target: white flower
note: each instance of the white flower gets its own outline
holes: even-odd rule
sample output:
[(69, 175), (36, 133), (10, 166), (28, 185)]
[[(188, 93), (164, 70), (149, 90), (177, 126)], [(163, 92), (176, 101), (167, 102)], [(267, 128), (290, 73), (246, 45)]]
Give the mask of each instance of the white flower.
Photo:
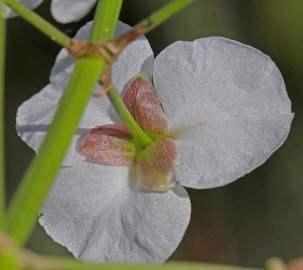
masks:
[[(201, 189), (225, 185), (248, 173), (263, 163), (284, 141), (288, 134), (293, 117), (291, 106), (281, 74), (270, 58), (254, 48), (228, 39), (217, 37), (202, 38), (192, 42), (178, 41), (169, 46), (154, 59), (153, 53), (147, 40), (143, 37), (128, 45), (112, 68), (113, 83), (121, 93), (132, 78), (139, 74), (152, 76), (155, 89), (167, 119), (169, 134), (173, 134), (177, 152), (175, 172), (176, 186), (167, 192), (153, 192), (142, 189), (134, 171), (129, 167), (107, 166), (90, 162), (76, 151), (76, 143), (80, 135), (97, 126), (119, 123), (117, 116), (106, 98), (91, 98), (55, 184), (49, 195), (40, 219), (41, 224), (55, 241), (65, 246), (78, 258), (91, 261), (138, 262), (163, 262), (169, 257), (179, 244), (187, 227), (190, 217), (190, 201), (186, 191), (182, 186)], [(37, 151), (43, 140), (67, 81), (73, 69), (73, 61), (64, 48), (58, 56), (50, 77), (50, 83), (40, 92), (21, 105), (17, 115), (17, 130), (22, 139), (30, 146)], [(76, 37), (83, 40), (88, 38), (91, 27), (90, 22), (80, 30)], [(130, 29), (124, 24), (118, 23), (117, 35)]]
[[(53, 16), (58, 22), (65, 23), (69, 23), (80, 20), (82, 18), (88, 13), (95, 4), (97, 0), (52, 0), (51, 5), (51, 12)], [(37, 7), (45, 0), (18, 0), (23, 4), (32, 9)], [(5, 6), (5, 16), (11, 17), (16, 14), (9, 8)]]

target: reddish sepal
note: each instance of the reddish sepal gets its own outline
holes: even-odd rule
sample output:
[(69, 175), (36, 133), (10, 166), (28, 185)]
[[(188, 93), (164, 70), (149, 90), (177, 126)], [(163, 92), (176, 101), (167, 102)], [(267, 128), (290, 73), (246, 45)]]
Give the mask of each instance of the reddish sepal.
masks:
[(138, 158), (137, 163), (137, 171), (139, 179), (144, 187), (148, 189), (163, 191), (167, 190), (175, 184), (175, 181), (173, 173), (177, 154), (176, 147), (174, 143), (171, 139), (167, 138), (165, 139), (161, 139), (156, 141), (151, 145), (145, 148), (141, 153)]
[(131, 142), (132, 136), (126, 127), (122, 125), (116, 124), (110, 124), (106, 125), (100, 126), (90, 130), (89, 132), (83, 135), (78, 139), (77, 146), (77, 151), (83, 155), (89, 160), (97, 162), (103, 164), (117, 166), (129, 166), (133, 164), (134, 157), (135, 153), (135, 145)]
[(132, 81), (127, 89), (123, 95), (123, 100), (131, 114), (144, 131), (149, 132), (161, 134), (166, 134), (167, 130), (167, 122), (161, 106), (160, 102), (152, 85), (148, 80), (141, 76), (138, 76)]

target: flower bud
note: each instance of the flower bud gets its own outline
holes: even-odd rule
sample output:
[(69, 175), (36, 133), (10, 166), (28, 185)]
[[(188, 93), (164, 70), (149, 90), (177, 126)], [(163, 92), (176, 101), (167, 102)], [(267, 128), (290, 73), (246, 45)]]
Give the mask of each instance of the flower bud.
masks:
[(138, 177), (142, 184), (145, 188), (157, 191), (166, 191), (170, 188), (175, 185), (174, 170), (176, 158), (177, 153), (175, 144), (172, 139), (167, 138), (156, 140), (153, 144), (148, 146), (142, 151), (138, 157), (137, 162), (137, 173)]

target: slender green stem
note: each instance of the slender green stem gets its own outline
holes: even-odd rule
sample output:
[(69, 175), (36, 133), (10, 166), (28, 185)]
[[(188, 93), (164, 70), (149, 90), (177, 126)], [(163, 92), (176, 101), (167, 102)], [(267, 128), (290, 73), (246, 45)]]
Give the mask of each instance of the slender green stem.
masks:
[(131, 132), (134, 137), (144, 146), (146, 146), (152, 143), (153, 141), (141, 128), (134, 119), (128, 110), (120, 96), (117, 91), (114, 87), (112, 87), (108, 90), (107, 94), (113, 106), (123, 122), (128, 128)]
[(54, 41), (60, 45), (64, 47), (68, 45), (70, 43), (71, 39), (66, 35), (37, 14), (26, 7), (26, 6), (19, 2), (15, 0), (3, 0), (3, 2), (34, 26), (46, 35), (48, 36)]
[[(53, 122), (41, 147), (38, 155), (31, 164), (11, 202), (7, 216), (7, 231), (18, 243), (23, 244), (27, 239), (38, 217), (38, 213), (44, 201), (63, 160), (66, 151), (73, 136), (76, 132), (77, 127), (85, 108), (92, 93), (92, 90), (101, 74), (107, 69), (107, 64), (101, 59), (84, 58), (77, 61), (73, 74), (68, 84), (60, 103)], [(122, 0), (102, 0), (99, 4), (97, 10), (91, 38), (92, 41), (97, 42), (112, 37), (120, 11)], [(111, 11), (108, 15), (100, 12), (103, 8)], [(100, 25), (109, 31), (99, 31)], [(57, 138), (60, 133), (60, 139)]]
[(5, 179), (4, 150), (5, 152), (4, 145), (4, 103), (5, 105), (4, 98), (4, 86), (5, 52), (5, 42), (6, 26), (6, 22), (2, 14), (3, 10), (3, 6), (0, 2), (0, 230), (4, 228), (5, 216)]
[(172, 0), (157, 11), (152, 14), (148, 17), (135, 26), (137, 27), (142, 26), (146, 28), (146, 29), (145, 33), (150, 31), (161, 24), (172, 16), (180, 11), (190, 4), (194, 2), (196, 0)]

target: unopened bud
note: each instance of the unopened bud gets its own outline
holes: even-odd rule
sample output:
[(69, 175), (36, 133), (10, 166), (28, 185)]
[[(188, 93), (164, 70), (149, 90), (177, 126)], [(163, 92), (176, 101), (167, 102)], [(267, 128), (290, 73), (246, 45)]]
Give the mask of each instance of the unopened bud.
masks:
[(172, 139), (166, 138), (164, 139), (160, 139), (156, 141), (152, 144), (144, 149), (140, 154), (137, 160), (137, 172), (139, 179), (144, 187), (148, 189), (159, 191), (166, 191), (170, 188), (175, 185), (174, 171), (177, 152), (176, 151), (176, 147)]

